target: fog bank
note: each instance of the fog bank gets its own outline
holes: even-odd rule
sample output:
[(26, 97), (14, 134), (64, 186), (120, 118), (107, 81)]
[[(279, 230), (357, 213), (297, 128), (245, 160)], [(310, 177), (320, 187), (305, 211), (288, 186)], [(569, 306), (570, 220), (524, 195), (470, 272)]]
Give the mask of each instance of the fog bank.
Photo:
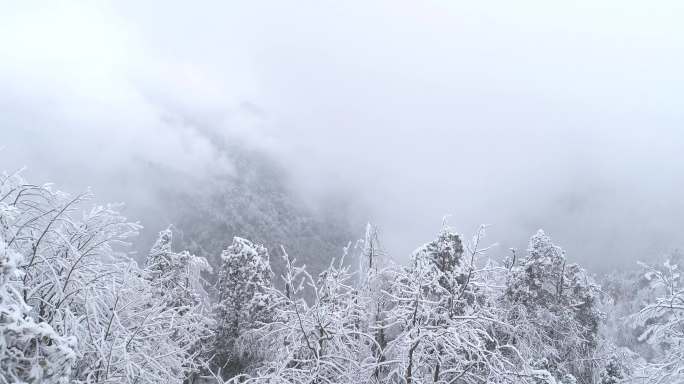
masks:
[(527, 237), (542, 227), (567, 249), (569, 257), (599, 271), (628, 265), (684, 244), (683, 162), (684, 52), (684, 5), (673, 1), (642, 2), (601, 0), (559, 5), (536, 1), (480, 5), (451, 2), (303, 2), (299, 7), (277, 2), (216, 2), (199, 8), (165, 2), (62, 3), (50, 5), (28, 2), (1, 5), (0, 18), (0, 106), (3, 170), (26, 166), (33, 182), (53, 181), (73, 191), (92, 186), (103, 199), (132, 202), (134, 218), (143, 221), (156, 204), (140, 168), (162, 165), (185, 175), (184, 187), (195, 178), (228, 172), (234, 167), (222, 143), (229, 142), (263, 151), (287, 168), (299, 196), (313, 203), (323, 196), (340, 195), (353, 199), (352, 222), (377, 222), (390, 251), (400, 258), (433, 237), (447, 214), (450, 225), (468, 234), (480, 223), (492, 224), (488, 239), (501, 243), (494, 255), (506, 254), (509, 247), (524, 248)]

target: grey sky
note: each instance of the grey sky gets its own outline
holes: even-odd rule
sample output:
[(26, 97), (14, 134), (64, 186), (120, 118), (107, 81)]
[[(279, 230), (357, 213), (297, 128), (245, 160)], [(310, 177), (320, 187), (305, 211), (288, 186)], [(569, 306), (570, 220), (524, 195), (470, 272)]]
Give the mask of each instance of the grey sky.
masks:
[[(27, 165), (37, 176), (57, 182), (93, 185), (99, 193), (138, 159), (166, 164), (187, 172), (205, 172), (230, 165), (207, 137), (176, 121), (187, 121), (227, 137), (238, 134), (251, 144), (272, 152), (292, 169), (302, 193), (313, 198), (333, 190), (353, 196), (368, 210), (361, 215), (380, 224), (389, 248), (401, 257), (434, 235), (446, 213), (455, 228), (468, 234), (480, 223), (493, 224), (489, 239), (502, 243), (498, 254), (510, 247), (524, 247), (526, 237), (541, 226), (569, 251), (570, 257), (602, 270), (683, 245), (684, 113), (684, 4), (677, 1), (627, 1), (585, 0), (568, 2), (530, 1), (463, 2), (459, 1), (300, 1), (207, 2), (202, 4), (147, 2), (77, 3), (2, 2), (0, 25), (0, 111), (6, 168)], [(139, 190), (120, 188), (104, 194), (107, 198), (127, 201)]]

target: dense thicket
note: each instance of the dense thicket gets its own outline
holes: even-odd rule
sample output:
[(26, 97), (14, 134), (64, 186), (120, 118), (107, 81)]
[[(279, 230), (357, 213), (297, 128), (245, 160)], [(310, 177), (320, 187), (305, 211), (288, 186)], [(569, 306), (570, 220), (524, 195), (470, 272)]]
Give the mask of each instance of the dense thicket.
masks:
[[(211, 268), (205, 258), (174, 249), (172, 229), (163, 230), (140, 266), (126, 250), (141, 226), (127, 221), (114, 206), (92, 206), (90, 193), (71, 196), (46, 185), (31, 185), (14, 173), (0, 177), (0, 383), (181, 383), (185, 382), (278, 383), (532, 383), (684, 383), (684, 290), (679, 269), (682, 259), (676, 253), (660, 266), (643, 265), (639, 273), (607, 276), (602, 289), (581, 266), (568, 262), (565, 253), (541, 230), (531, 237), (526, 252), (499, 263), (487, 256), (484, 226), (468, 239), (445, 226), (432, 241), (416, 249), (405, 266), (395, 262), (383, 251), (377, 229), (369, 224), (364, 239), (347, 248), (320, 273), (314, 276), (283, 249), (279, 253), (281, 274), (272, 271), (268, 247), (235, 236)], [(215, 283), (210, 287), (205, 278), (213, 274)]]

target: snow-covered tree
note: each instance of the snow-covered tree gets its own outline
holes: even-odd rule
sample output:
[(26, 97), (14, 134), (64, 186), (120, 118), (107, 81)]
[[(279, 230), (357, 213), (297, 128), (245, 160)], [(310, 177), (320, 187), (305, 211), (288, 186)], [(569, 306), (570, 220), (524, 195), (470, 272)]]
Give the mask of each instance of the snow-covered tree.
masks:
[[(0, 383), (67, 383), (71, 372), (71, 368), (77, 357), (73, 349), (76, 340), (60, 335), (48, 324), (44, 322), (36, 322), (30, 315), (30, 309), (23, 299), (22, 293), (23, 285), (21, 273), (17, 268), (22, 261), (21, 255), (8, 248), (4, 238), (0, 238)], [(4, 202), (0, 202), (0, 221), (4, 221), (7, 214), (13, 214), (6, 210), (7, 206)]]
[(616, 357), (612, 357), (614, 358), (609, 359), (600, 373), (599, 380), (599, 384), (618, 384), (627, 378), (626, 370), (621, 361)]
[(530, 240), (527, 255), (519, 264), (512, 267), (509, 273), (502, 305), (507, 308), (505, 322), (517, 325), (513, 333), (506, 336), (532, 363), (550, 371), (558, 378), (573, 374), (580, 382), (590, 382), (598, 368), (594, 356), (598, 343), (598, 328), (602, 320), (602, 314), (598, 308), (598, 298), (599, 288), (581, 266), (567, 263), (562, 249), (552, 243), (551, 239), (540, 229)]
[[(286, 289), (276, 291), (278, 304), (275, 308), (274, 320), (248, 332), (241, 341), (257, 347), (264, 358), (263, 364), (249, 371), (249, 375), (240, 378), (235, 382), (283, 383), (366, 383), (370, 381), (377, 363), (371, 352), (371, 347), (375, 342), (373, 335), (365, 333), (358, 324), (365, 315), (353, 286), (354, 282), (348, 266), (344, 265), (343, 260), (331, 264), (315, 281), (306, 271), (304, 267), (297, 267), (283, 250), (286, 268), (283, 277)], [(308, 304), (304, 298), (303, 290), (308, 286), (314, 290), (312, 303)]]
[[(174, 251), (172, 229), (162, 231), (141, 268), (129, 252), (129, 244), (141, 227), (122, 216), (118, 205), (86, 206), (93, 197), (89, 192), (74, 196), (55, 190), (52, 186), (27, 184), (18, 174), (0, 175), (0, 383), (110, 383), (139, 384), (196, 382), (200, 373), (233, 383), (453, 384), (553, 384), (684, 383), (684, 291), (680, 269), (683, 260), (675, 254), (661, 266), (644, 265), (645, 272), (631, 277), (617, 274), (607, 280), (605, 295), (583, 268), (567, 262), (564, 252), (541, 230), (531, 237), (526, 255), (514, 255), (502, 265), (483, 256), (489, 248), (481, 247), (485, 226), (468, 240), (445, 226), (434, 240), (417, 249), (404, 267), (391, 260), (381, 246), (377, 228), (368, 224), (364, 239), (344, 249), (343, 258), (332, 261), (314, 278), (282, 249), (282, 289), (275, 288), (268, 252), (265, 246), (237, 237), (221, 255), (214, 297), (205, 291), (202, 273), (211, 271), (207, 261), (186, 251)], [(614, 312), (610, 322), (620, 327), (607, 333), (600, 307)], [(628, 323), (621, 317), (638, 310)], [(636, 347), (643, 359), (623, 346)], [(618, 335), (630, 331), (639, 338)], [(345, 263), (350, 252), (355, 263)]]
[(52, 189), (48, 184), (42, 186), (29, 184), (16, 174), (3, 176), (0, 182), (0, 197), (4, 212), (12, 212), (0, 218), (0, 233), (6, 244), (6, 248), (19, 255), (23, 263), (18, 267), (22, 274), (16, 289), (31, 308), (29, 315), (36, 323), (49, 325), (58, 335), (70, 335), (76, 340), (74, 348), (77, 358), (72, 366), (65, 365), (64, 369), (71, 372), (69, 381), (75, 383), (181, 383), (186, 377), (186, 371), (196, 363), (191, 348), (194, 339), (190, 330), (195, 325), (184, 320), (175, 309), (167, 307), (157, 297), (146, 273), (125, 252), (129, 239), (136, 235), (140, 226), (125, 219), (114, 205), (99, 206), (83, 211), (83, 205), (91, 197), (89, 193), (73, 196)]
[(212, 271), (206, 259), (193, 255), (186, 251), (180, 252), (174, 252), (172, 248), (173, 233), (170, 228), (160, 232), (159, 237), (148, 255), (146, 270), (153, 294), (153, 299), (166, 308), (175, 311), (176, 325), (184, 325), (178, 327), (174, 337), (182, 336), (186, 345), (192, 345), (191, 351), (196, 356), (196, 360), (187, 366), (188, 375), (196, 373), (203, 364), (211, 350), (207, 345), (212, 333), (213, 322), (210, 316), (210, 308), (208, 295), (204, 288), (204, 282), (200, 273)]
[(659, 353), (647, 370), (650, 382), (657, 383), (684, 383), (684, 279), (681, 274), (680, 267), (676, 260), (669, 258), (659, 267), (643, 264), (646, 278), (660, 295), (654, 302), (650, 303), (635, 316), (636, 322), (643, 327), (644, 331), (639, 338), (655, 346)]
[(386, 327), (387, 311), (391, 306), (391, 300), (385, 292), (391, 288), (392, 271), (390, 261), (380, 243), (378, 229), (373, 225), (369, 223), (366, 227), (364, 239), (360, 240), (356, 245), (359, 263), (358, 282), (355, 293), (358, 297), (357, 303), (363, 307), (365, 315), (359, 321), (359, 328), (364, 332), (373, 335), (375, 341), (371, 346), (372, 355), (378, 362), (374, 375), (376, 380), (382, 376), (386, 369), (382, 364), (385, 360), (384, 352), (387, 345)]
[(375, 276), (379, 275), (387, 263), (385, 253), (380, 244), (378, 229), (373, 224), (367, 223), (364, 238), (356, 244), (356, 248), (360, 250), (358, 258), (359, 266), (359, 290), (368, 289)]
[(420, 383), (479, 383), (483, 382), (502, 383), (523, 383), (530, 382), (544, 373), (528, 370), (521, 360), (509, 356), (515, 354), (515, 348), (496, 339), (492, 331), (495, 326), (509, 327), (500, 321), (496, 308), (483, 293), (488, 291), (487, 262), (482, 269), (477, 260), (486, 250), (478, 245), (485, 233), (482, 226), (465, 249), (461, 236), (446, 227), (440, 232), (437, 239), (418, 249), (413, 255), (409, 266), (398, 270), (393, 280), (393, 286), (389, 294), (394, 304), (388, 314), (388, 334), (393, 335), (387, 349), (388, 360), (393, 363), (386, 379), (389, 382)]
[(218, 279), (216, 287), (218, 292), (218, 300), (214, 307), (217, 323), (216, 327), (214, 351), (215, 351), (214, 364), (224, 372), (230, 374), (238, 374), (248, 362), (241, 355), (235, 345), (236, 340), (247, 331), (264, 323), (270, 322), (273, 317), (272, 273), (269, 263), (269, 255), (266, 247), (235, 236), (231, 245), (221, 255), (222, 264), (218, 271)]
[[(601, 334), (603, 346), (610, 346), (627, 348), (646, 360), (651, 360), (658, 355), (659, 346), (649, 344), (646, 340), (639, 338), (645, 331), (644, 325), (639, 322), (635, 322), (633, 315), (651, 303), (655, 301), (658, 296), (658, 288), (653, 286), (645, 277), (643, 273), (636, 269), (631, 270), (613, 271), (606, 275), (600, 280), (602, 292), (602, 312), (606, 313), (606, 320), (601, 329)], [(633, 366), (634, 362), (629, 361), (621, 364)]]

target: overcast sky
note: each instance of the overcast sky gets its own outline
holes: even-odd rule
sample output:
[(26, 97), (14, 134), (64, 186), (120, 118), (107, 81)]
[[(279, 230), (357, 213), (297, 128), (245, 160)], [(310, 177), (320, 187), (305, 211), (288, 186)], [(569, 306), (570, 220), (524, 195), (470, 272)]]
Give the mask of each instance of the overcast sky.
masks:
[(172, 166), (183, 172), (203, 173), (232, 167), (203, 131), (242, 139), (271, 153), (290, 168), (303, 195), (312, 198), (332, 190), (347, 194), (369, 209), (361, 214), (380, 225), (388, 248), (400, 258), (435, 235), (446, 213), (455, 229), (469, 234), (481, 223), (493, 224), (489, 238), (502, 244), (494, 253), (505, 253), (508, 247), (525, 247), (526, 238), (542, 226), (573, 258), (599, 271), (651, 257), (684, 243), (684, 116), (684, 2), (676, 1), (583, 0), (579, 1), (255, 1), (198, 2), (141, 1), (91, 2), (0, 2), (0, 124), (3, 170), (25, 165), (36, 178), (78, 188), (91, 184), (105, 198), (124, 201), (136, 198), (137, 188), (109, 188), (141, 160)]

